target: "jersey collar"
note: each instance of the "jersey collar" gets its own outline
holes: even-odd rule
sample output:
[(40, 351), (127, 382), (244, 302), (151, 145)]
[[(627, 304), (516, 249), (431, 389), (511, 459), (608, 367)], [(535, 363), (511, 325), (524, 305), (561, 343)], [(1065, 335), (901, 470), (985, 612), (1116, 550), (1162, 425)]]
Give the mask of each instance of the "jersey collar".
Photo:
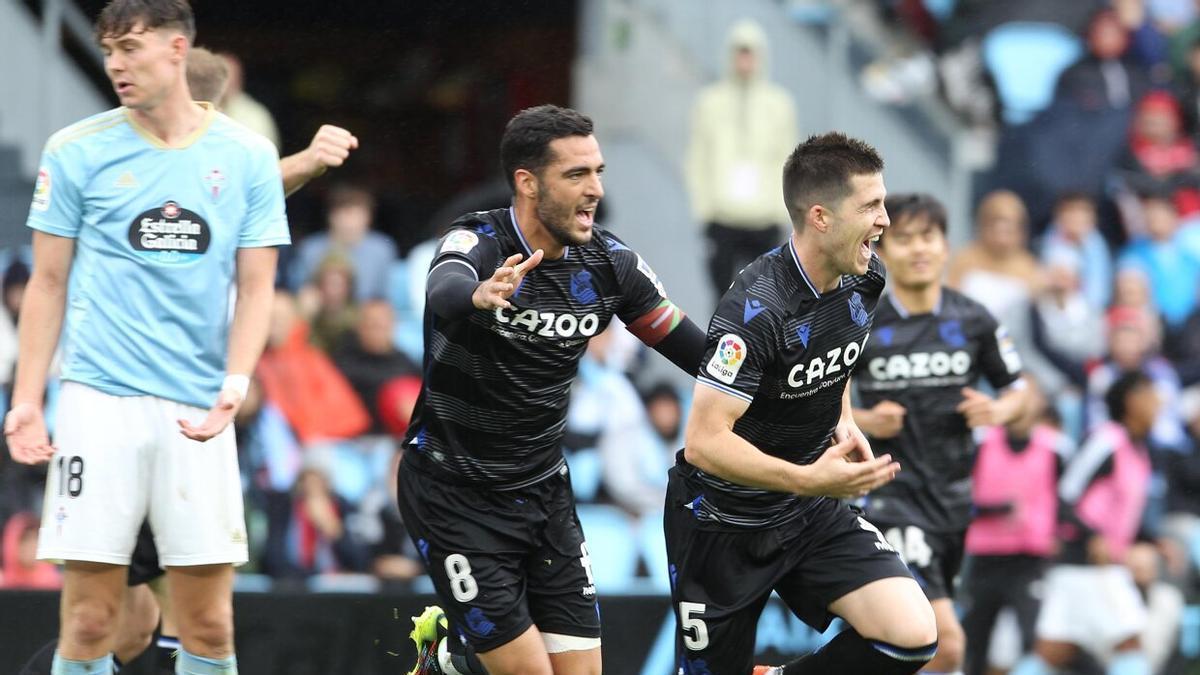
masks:
[[(903, 319), (909, 318), (911, 314), (899, 301), (891, 292), (885, 292), (885, 296), (888, 300), (898, 315)], [(939, 293), (938, 299), (933, 308), (931, 313), (934, 317), (940, 315), (944, 293)]]
[[(803, 268), (800, 261), (798, 254), (795, 249), (793, 237), (789, 236), (787, 246), (790, 257), (794, 264), (794, 269), (798, 274), (804, 285), (811, 293), (814, 298), (820, 299), (823, 295), (816, 288)], [(838, 282), (838, 288), (840, 288), (844, 282), (844, 275), (839, 277)]]
[(215, 117), (215, 109), (211, 103), (198, 101), (194, 103), (205, 109), (205, 113), (201, 123), (190, 135), (175, 145), (170, 145), (164, 142), (143, 126), (136, 120), (129, 109), (123, 108), (124, 114), (131, 128), (140, 136), (154, 147), (158, 149), (185, 149), (191, 146), (205, 134), (211, 125)]
[[(534, 254), (524, 236), (519, 224), (514, 206), (510, 206), (508, 210), (511, 223), (517, 238), (525, 254), (525, 260)], [(570, 249), (569, 245), (564, 248), (564, 255), (560, 260), (564, 261), (569, 259)]]

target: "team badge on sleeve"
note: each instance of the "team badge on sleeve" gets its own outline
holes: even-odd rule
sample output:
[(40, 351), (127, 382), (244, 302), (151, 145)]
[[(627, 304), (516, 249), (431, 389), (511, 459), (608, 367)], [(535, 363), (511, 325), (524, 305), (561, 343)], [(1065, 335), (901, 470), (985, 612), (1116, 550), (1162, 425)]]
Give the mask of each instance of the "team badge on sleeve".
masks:
[(445, 253), (452, 252), (465, 254), (472, 250), (479, 242), (478, 236), (475, 233), (468, 230), (458, 230), (448, 235), (444, 242), (440, 252)]
[(40, 166), (37, 176), (31, 206), (32, 209), (39, 211), (47, 211), (49, 207), (51, 196), (52, 182), (51, 175), (48, 168)]
[(719, 381), (731, 385), (735, 380), (739, 371), (747, 356), (747, 348), (745, 343), (739, 336), (732, 334), (725, 334), (720, 339), (716, 350), (706, 367), (706, 372)]
[(1014, 374), (1020, 371), (1022, 366), (1021, 360), (1012, 338), (1003, 325), (996, 329), (995, 335), (999, 352), (1009, 373)]

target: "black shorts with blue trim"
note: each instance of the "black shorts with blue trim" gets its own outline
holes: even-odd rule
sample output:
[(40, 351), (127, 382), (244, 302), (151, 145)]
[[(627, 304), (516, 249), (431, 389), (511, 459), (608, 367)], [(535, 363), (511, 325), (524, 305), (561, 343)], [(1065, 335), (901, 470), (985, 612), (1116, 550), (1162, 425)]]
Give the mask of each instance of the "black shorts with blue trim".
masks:
[(865, 520), (858, 509), (836, 499), (822, 500), (801, 516), (782, 525), (759, 528), (748, 528), (697, 519), (689, 506), (698, 496), (686, 477), (692, 468), (683, 463), (671, 469), (664, 516), (673, 605), (677, 620), (676, 649), (678, 671), (687, 675), (749, 673), (753, 666), (756, 627), (759, 617), (773, 590), (797, 617), (818, 631), (825, 631), (834, 617), (827, 607), (839, 598), (867, 584), (883, 578), (912, 576), (900, 558), (875, 527)]
[(540, 632), (583, 638), (600, 638), (599, 608), (582, 529), (575, 510), (575, 501), (566, 469), (533, 485), (507, 491), (449, 484), (401, 463), (398, 479), (398, 505), (405, 524), (422, 557), (452, 629), (478, 652), (486, 652), (511, 642), (535, 624)]

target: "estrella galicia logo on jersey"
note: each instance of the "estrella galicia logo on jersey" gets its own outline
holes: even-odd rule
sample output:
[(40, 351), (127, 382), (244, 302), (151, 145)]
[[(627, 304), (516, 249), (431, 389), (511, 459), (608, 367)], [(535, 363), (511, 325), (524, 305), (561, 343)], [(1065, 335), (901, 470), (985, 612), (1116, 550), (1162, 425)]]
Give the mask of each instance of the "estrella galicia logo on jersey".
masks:
[(477, 607), (473, 607), (467, 612), (465, 617), (468, 625), (468, 629), (474, 634), (478, 636), (484, 637), (491, 634), (495, 629), (496, 625), (486, 617), (481, 609)]
[(185, 261), (196, 255), (204, 254), (209, 247), (211, 236), (209, 225), (199, 214), (181, 207), (174, 201), (168, 201), (162, 206), (143, 212), (131, 223), (128, 234), (129, 242), (133, 249), (163, 262)]
[(959, 348), (966, 346), (966, 341), (962, 331), (961, 323), (957, 320), (949, 320), (939, 323), (939, 334), (942, 340), (952, 347)]
[(811, 327), (808, 322), (797, 327), (796, 331), (798, 339), (799, 339), (804, 347), (807, 349), (811, 333)]
[(865, 326), (869, 320), (869, 314), (865, 306), (862, 298), (859, 292), (856, 291), (851, 294), (849, 301), (849, 308), (851, 317), (855, 324), (861, 327)]
[(894, 335), (894, 329), (890, 326), (886, 326), (879, 329), (876, 333), (877, 340), (884, 346), (890, 346), (892, 343)]
[(766, 309), (758, 299), (746, 298), (744, 306), (743, 319), (743, 323), (747, 324)]
[(745, 342), (738, 336), (733, 334), (725, 334), (720, 339), (713, 355), (706, 366), (706, 371), (717, 380), (731, 385), (735, 380), (739, 371), (747, 356), (747, 350)]
[(592, 276), (590, 272), (584, 269), (571, 275), (570, 284), (570, 291), (573, 297), (578, 301), (585, 304), (590, 304), (598, 300), (598, 296), (592, 283)]

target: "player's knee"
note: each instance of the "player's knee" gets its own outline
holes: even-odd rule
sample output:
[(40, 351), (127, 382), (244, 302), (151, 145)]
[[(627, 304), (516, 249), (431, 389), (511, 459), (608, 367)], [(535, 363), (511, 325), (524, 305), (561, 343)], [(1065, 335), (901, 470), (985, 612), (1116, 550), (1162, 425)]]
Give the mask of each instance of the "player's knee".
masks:
[(906, 649), (915, 649), (938, 643), (939, 636), (934, 613), (928, 602), (914, 603), (910, 610), (906, 612), (903, 620), (895, 621), (883, 628), (882, 635), (875, 639)]
[(940, 627), (937, 632), (937, 651), (935, 657), (930, 661), (929, 666), (931, 670), (939, 672), (952, 672), (958, 670), (963, 664), (965, 657), (966, 638), (962, 629), (958, 624)]
[(90, 598), (73, 602), (63, 610), (63, 628), (67, 638), (82, 644), (95, 644), (104, 642), (112, 637), (116, 625), (119, 609), (117, 605), (97, 598)]
[(180, 627), (181, 633), (180, 638), (190, 652), (203, 656), (212, 655), (224, 656), (232, 652), (233, 638), (233, 614), (231, 604), (221, 604), (188, 612), (186, 622), (181, 622)]

